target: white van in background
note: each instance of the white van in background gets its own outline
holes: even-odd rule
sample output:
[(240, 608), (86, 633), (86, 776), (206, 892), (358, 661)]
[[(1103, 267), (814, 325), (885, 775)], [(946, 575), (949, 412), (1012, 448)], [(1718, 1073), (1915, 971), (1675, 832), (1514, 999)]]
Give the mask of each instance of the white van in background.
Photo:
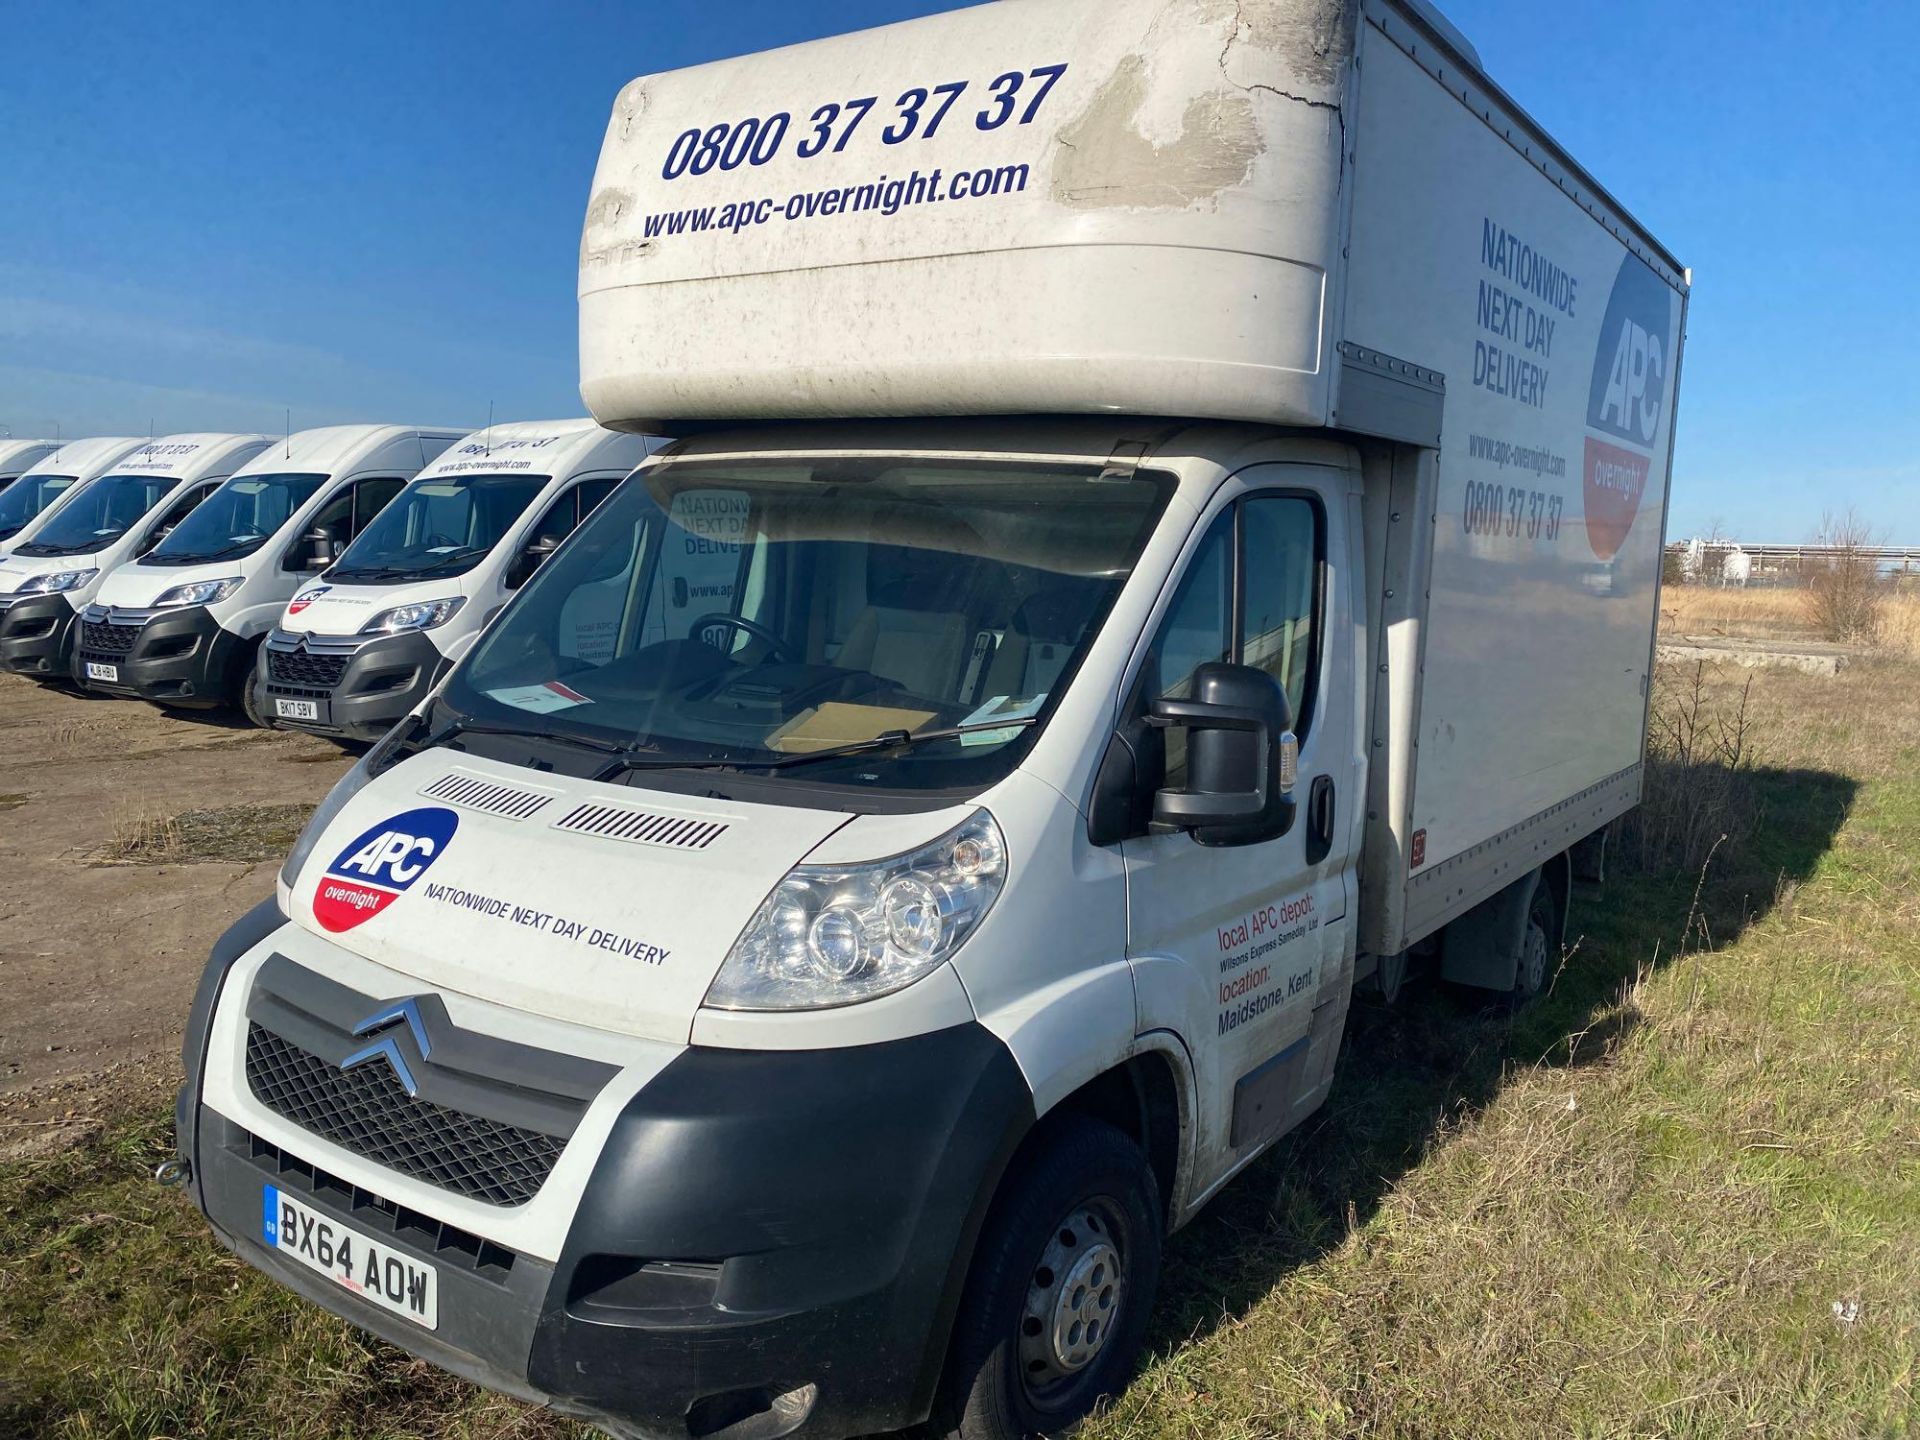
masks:
[(0, 439), (0, 492), (4, 492), (22, 473), (59, 448), (59, 442), (41, 439)]
[(415, 706), (534, 570), (660, 441), (610, 430), (582, 418), (492, 425), (441, 454), (359, 535), (329, 570), (295, 595), (266, 643), (255, 677), (254, 711), (274, 724), (361, 742), (376, 740)]
[(106, 472), (112, 465), (145, 442), (136, 437), (96, 437), (68, 442), (47, 454), (20, 473), (0, 496), (0, 557), (9, 554), (14, 545), (30, 538), (34, 526), (45, 521), (73, 492), (73, 488)]
[[(115, 568), (150, 551), (229, 475), (272, 442), (267, 435), (185, 433), (150, 441), (121, 459), (105, 474), (84, 484), (0, 564), (0, 589), (22, 595), (0, 617), (0, 668), (38, 678), (65, 680), (70, 676), (79, 615)], [(28, 586), (39, 586), (39, 593), (27, 594)]]
[(457, 430), (388, 425), (352, 425), (303, 430), (271, 444), (213, 492), (151, 552), (107, 577), (84, 616), (84, 642), (74, 650), (73, 677), (84, 688), (192, 708), (250, 704), (250, 683), (259, 645), (296, 591), (334, 561), (353, 538), (420, 470), (465, 433)]

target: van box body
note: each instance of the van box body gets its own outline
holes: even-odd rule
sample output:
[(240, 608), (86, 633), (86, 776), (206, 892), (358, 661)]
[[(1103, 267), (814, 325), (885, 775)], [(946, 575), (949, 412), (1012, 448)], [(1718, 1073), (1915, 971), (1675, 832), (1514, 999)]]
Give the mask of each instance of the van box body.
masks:
[[(215, 949), (190, 1026), (178, 1142), (196, 1200), (235, 1253), (321, 1304), (449, 1369), (627, 1434), (847, 1436), (935, 1421), (969, 1437), (1061, 1431), (1127, 1379), (1165, 1231), (1180, 1226), (1328, 1095), (1354, 987), (1424, 969), (1518, 1003), (1545, 987), (1564, 935), (1573, 853), (1638, 801), (1687, 282), (1675, 259), (1488, 78), (1470, 46), (1421, 0), (1009, 0), (632, 82), (610, 117), (580, 246), (581, 394), (602, 425), (676, 435), (593, 513), (318, 811), (265, 905)], [(380, 1258), (372, 1276), (301, 1248), (310, 1234)]]

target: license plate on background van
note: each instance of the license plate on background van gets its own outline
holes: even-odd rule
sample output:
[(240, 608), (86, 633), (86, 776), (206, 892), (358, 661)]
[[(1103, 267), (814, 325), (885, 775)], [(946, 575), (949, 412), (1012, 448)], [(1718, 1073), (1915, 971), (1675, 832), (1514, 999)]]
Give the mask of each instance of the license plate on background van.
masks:
[(319, 721), (318, 701), (276, 698), (275, 703), (277, 715), (282, 718), (312, 721)]
[(437, 1275), (434, 1267), (414, 1261), (397, 1250), (358, 1231), (331, 1220), (272, 1185), (263, 1186), (263, 1236), (266, 1246), (295, 1260), (356, 1295), (428, 1329), (437, 1329)]
[(85, 672), (88, 679), (117, 683), (118, 679), (118, 665), (95, 662), (85, 662)]

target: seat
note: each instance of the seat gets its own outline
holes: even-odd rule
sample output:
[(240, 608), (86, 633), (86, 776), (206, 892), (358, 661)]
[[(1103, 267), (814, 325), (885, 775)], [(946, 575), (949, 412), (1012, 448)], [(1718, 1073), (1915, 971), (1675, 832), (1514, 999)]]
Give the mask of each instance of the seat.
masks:
[(910, 693), (933, 699), (952, 699), (957, 692), (958, 677), (969, 634), (965, 617), (955, 612), (870, 605), (857, 613), (835, 661), (840, 667), (867, 671), (897, 683)]
[(1093, 600), (1084, 586), (1056, 586), (1030, 596), (1014, 611), (1003, 639), (995, 651), (979, 693), (983, 699), (999, 696), (1023, 698), (1052, 692), (1080, 641), (1093, 607)]

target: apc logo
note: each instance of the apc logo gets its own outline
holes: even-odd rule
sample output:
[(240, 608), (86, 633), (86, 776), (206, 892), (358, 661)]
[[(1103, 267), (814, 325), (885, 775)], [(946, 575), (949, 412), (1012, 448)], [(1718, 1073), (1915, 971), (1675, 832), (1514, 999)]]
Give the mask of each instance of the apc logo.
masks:
[(352, 929), (377, 915), (414, 884), (443, 853), (458, 827), (458, 815), (445, 807), (423, 807), (398, 814), (364, 832), (342, 850), (320, 880), (313, 899), (314, 918), (329, 932), (337, 933)]
[(1590, 386), (1584, 461), (1584, 500), (1588, 541), (1597, 559), (1610, 560), (1623, 545), (1637, 515), (1649, 473), (1673, 360), (1667, 349), (1672, 329), (1673, 291), (1645, 264), (1630, 254), (1623, 259), (1605, 313)]
[(331, 586), (321, 585), (309, 589), (296, 595), (288, 606), (288, 615), (298, 614), (331, 590)]

